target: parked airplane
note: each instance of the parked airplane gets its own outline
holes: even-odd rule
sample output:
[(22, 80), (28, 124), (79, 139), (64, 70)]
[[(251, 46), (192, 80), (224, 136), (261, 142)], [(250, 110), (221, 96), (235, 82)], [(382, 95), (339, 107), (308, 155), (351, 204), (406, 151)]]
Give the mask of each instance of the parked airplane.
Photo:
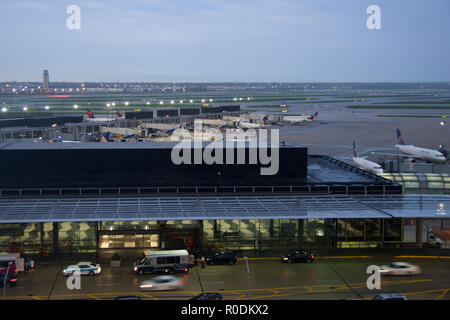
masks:
[(385, 153), (371, 152), (375, 154), (395, 156), (400, 156), (412, 159), (418, 159), (431, 162), (440, 163), (446, 163), (446, 158), (440, 151), (424, 148), (419, 147), (412, 145), (406, 145), (404, 141), (403, 137), (399, 129), (397, 127), (397, 138), (398, 142), (395, 146), (402, 154)]
[(281, 121), (285, 122), (289, 122), (293, 124), (296, 123), (309, 122), (311, 121), (318, 116), (318, 112), (316, 112), (312, 115), (308, 116), (286, 116), (282, 117)]
[(353, 161), (355, 165), (359, 167), (368, 171), (376, 174), (383, 173), (383, 170), (381, 166), (377, 163), (370, 161), (366, 159), (368, 157), (358, 157), (355, 143), (353, 140)]
[(262, 128), (266, 127), (266, 124), (265, 124), (268, 118), (266, 115), (261, 121), (261, 123), (257, 123), (243, 122), (238, 119), (237, 120), (234, 125), (236, 126), (234, 127), (239, 127), (245, 129), (251, 129)]
[(411, 158), (421, 159), (426, 161), (442, 163), (446, 161), (445, 156), (440, 152), (436, 150), (429, 149), (413, 146), (415, 145), (406, 145), (399, 129), (397, 127), (397, 136), (398, 142), (395, 146), (400, 152), (406, 155)]

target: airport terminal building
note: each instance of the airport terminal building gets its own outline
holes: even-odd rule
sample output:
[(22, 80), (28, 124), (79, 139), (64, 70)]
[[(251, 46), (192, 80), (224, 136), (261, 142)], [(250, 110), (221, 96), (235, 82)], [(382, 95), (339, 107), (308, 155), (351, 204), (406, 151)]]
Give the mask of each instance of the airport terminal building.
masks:
[[(256, 240), (261, 242), (264, 249), (374, 247), (401, 242), (403, 238), (403, 227), (407, 219), (446, 217), (450, 199), (448, 195), (405, 194), (403, 186), (394, 181), (370, 173), (327, 156), (308, 155), (306, 148), (282, 145), (279, 149), (279, 169), (276, 175), (260, 175), (261, 164), (212, 164), (174, 164), (170, 156), (174, 143), (4, 143), (0, 144), (0, 252), (22, 252), (28, 254), (56, 255), (76, 253), (99, 253), (119, 250), (170, 249), (185, 248), (196, 250), (204, 248), (248, 250), (254, 248)], [(248, 160), (249, 147), (242, 150)], [(234, 149), (234, 160), (240, 150)]]

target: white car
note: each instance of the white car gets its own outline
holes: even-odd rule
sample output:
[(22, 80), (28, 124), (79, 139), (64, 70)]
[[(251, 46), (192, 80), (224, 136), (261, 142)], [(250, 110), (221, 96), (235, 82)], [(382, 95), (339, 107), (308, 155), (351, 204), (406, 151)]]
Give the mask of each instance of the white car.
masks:
[(140, 285), (140, 289), (143, 290), (147, 291), (170, 290), (174, 290), (181, 289), (184, 287), (184, 283), (183, 279), (172, 276), (159, 276), (152, 279), (153, 280), (142, 281)]
[(65, 268), (64, 267), (63, 274), (65, 276), (69, 276), (73, 274), (78, 270), (79, 270), (81, 275), (92, 275), (99, 274), (101, 271), (101, 266), (98, 264), (93, 263), (89, 262), (79, 262), (79, 263), (75, 265), (71, 265)]
[(420, 267), (406, 262), (393, 262), (389, 265), (385, 265), (380, 267), (380, 271), (381, 275), (408, 275), (421, 274), (422, 271)]

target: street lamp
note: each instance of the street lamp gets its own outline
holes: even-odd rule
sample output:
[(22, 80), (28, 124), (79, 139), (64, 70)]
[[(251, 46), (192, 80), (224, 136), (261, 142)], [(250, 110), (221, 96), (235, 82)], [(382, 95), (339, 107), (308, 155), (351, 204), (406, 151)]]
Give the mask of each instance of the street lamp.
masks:
[(6, 273), (3, 280), (3, 299), (6, 299), (6, 287), (8, 276), (10, 266), (14, 263), (11, 261), (8, 262), (8, 266), (6, 272)]
[(244, 259), (246, 263), (248, 276), (248, 300), (250, 297), (250, 271), (248, 261), (248, 259), (245, 255)]

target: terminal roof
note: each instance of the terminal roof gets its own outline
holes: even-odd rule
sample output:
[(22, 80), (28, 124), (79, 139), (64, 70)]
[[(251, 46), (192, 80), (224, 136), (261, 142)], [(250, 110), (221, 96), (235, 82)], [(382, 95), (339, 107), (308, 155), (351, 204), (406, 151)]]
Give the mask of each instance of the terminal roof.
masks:
[(448, 217), (450, 205), (450, 195), (368, 195), (364, 196), (336, 195), (287, 195), (253, 196), (204, 196), (126, 197), (59, 198), (18, 198), (0, 199), (0, 223), (10, 223), (92, 221), (128, 221), (151, 220), (219, 220), (242, 219), (282, 219), (345, 218), (443, 218)]

